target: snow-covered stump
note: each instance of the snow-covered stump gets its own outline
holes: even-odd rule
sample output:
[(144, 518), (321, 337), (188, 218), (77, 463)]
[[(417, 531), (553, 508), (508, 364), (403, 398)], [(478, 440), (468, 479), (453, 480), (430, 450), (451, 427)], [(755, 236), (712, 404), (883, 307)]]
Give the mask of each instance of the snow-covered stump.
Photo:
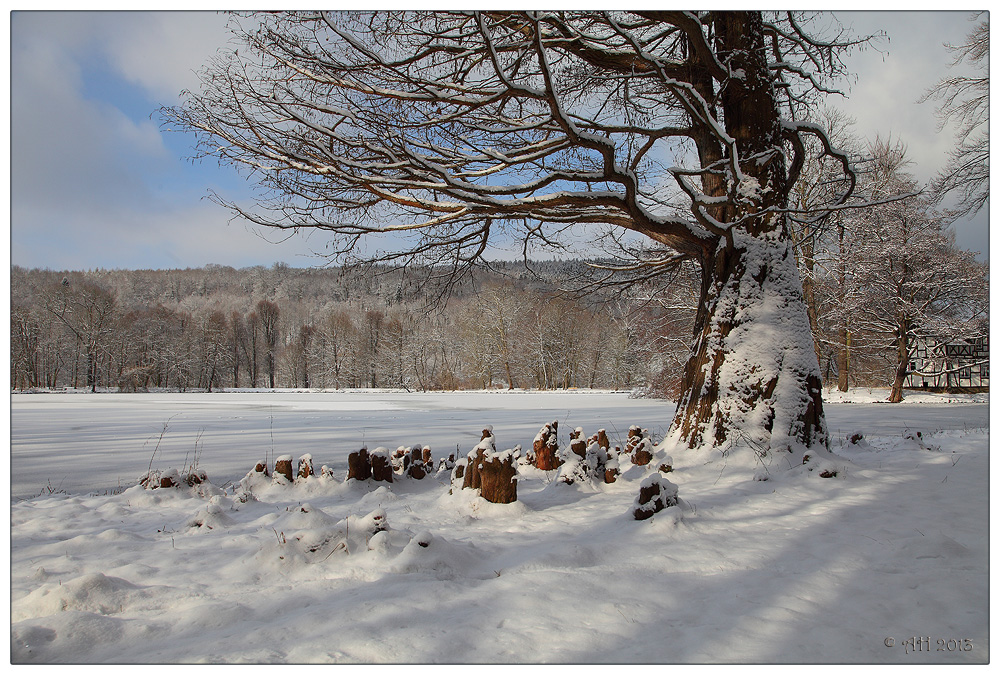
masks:
[(558, 430), (558, 420), (544, 425), (534, 439), (532, 452), (528, 459), (535, 468), (546, 471), (558, 469), (563, 462), (558, 453), (559, 449), (557, 434)]
[(667, 455), (663, 455), (659, 466), (658, 467), (658, 471), (665, 474), (673, 471), (673, 460), (671, 456)]
[(570, 435), (570, 442), (569, 446), (571, 451), (572, 452), (582, 459), (586, 459), (588, 445), (583, 436), (583, 428), (577, 427)]
[(501, 452), (489, 451), (484, 451), (481, 466), (479, 471), (480, 481), (480, 495), (489, 502), (499, 504), (514, 503), (517, 499), (517, 470), (516, 461), (522, 449), (518, 446), (513, 449)]
[(627, 440), (626, 450), (631, 457), (632, 463), (637, 466), (644, 466), (650, 463), (653, 457), (653, 444), (648, 431), (634, 425), (629, 428)]
[(454, 482), (454, 470), (456, 466), (456, 462), (455, 453), (450, 453), (447, 458), (444, 458), (438, 461), (437, 468), (437, 475), (447, 472), (451, 474), (452, 482)]
[(292, 463), (293, 459), (291, 455), (282, 455), (275, 459), (274, 478), (275, 482), (281, 482), (279, 477), (283, 477), (290, 484), (293, 480), (293, 474)]
[(640, 485), (640, 492), (633, 505), (633, 515), (636, 520), (648, 519), (656, 513), (664, 509), (678, 504), (678, 487), (658, 473), (654, 473), (644, 479)]
[(468, 466), (468, 458), (457, 459), (452, 469), (451, 476), (451, 481), (453, 485), (459, 480), (464, 480), (464, 476)]
[(601, 481), (607, 482), (605, 468), (609, 458), (608, 452), (599, 445), (596, 433), (589, 441), (585, 440), (583, 429), (578, 427), (570, 435), (569, 452), (562, 455), (563, 463), (560, 467), (556, 481), (571, 485), (575, 483), (589, 482), (598, 476)]
[(159, 475), (159, 482), (158, 487), (163, 488), (170, 488), (179, 487), (181, 480), (179, 474), (176, 469), (169, 469)]
[(389, 482), (393, 482), (393, 475), (394, 473), (392, 463), (389, 455), (389, 451), (384, 448), (378, 448), (370, 453), (371, 467), (371, 477), (374, 481)]
[(419, 446), (415, 446), (412, 450), (410, 455), (411, 459), (407, 470), (406, 475), (413, 479), (420, 480), (424, 478), (430, 472), (430, 468), (426, 464), (423, 459), (423, 452)]
[(464, 470), (463, 482), (462, 489), (477, 489), (481, 487), (481, 481), (480, 470), (485, 454), (485, 449), (478, 446), (468, 454)]
[(348, 459), (348, 475), (347, 479), (366, 480), (372, 477), (372, 465), (367, 448), (361, 448), (360, 450), (349, 454)]
[(391, 462), (394, 473), (403, 475), (409, 467), (411, 459), (410, 454), (410, 448), (402, 446), (400, 446), (391, 454)]
[(192, 469), (184, 478), (184, 482), (190, 487), (208, 482), (208, 478), (207, 474), (204, 470)]
[(607, 484), (611, 484), (615, 482), (620, 474), (620, 470), (617, 455), (612, 456), (610, 454), (605, 464), (604, 477), (604, 482)]
[(305, 479), (315, 474), (314, 473), (312, 458), (311, 454), (306, 454), (299, 458), (298, 466), (297, 477), (299, 479)]
[(487, 454), (496, 452), (495, 438), (492, 433), (492, 427), (487, 427), (483, 432), (483, 437), (479, 444), (468, 453), (467, 456), (463, 474), (463, 489), (481, 489), (481, 471), (483, 463)]
[(605, 429), (599, 429), (594, 440), (595, 440), (600, 447), (606, 451), (610, 450), (610, 443)]
[(260, 474), (268, 478), (270, 475), (266, 462), (261, 461), (255, 464), (254, 468), (251, 472)]

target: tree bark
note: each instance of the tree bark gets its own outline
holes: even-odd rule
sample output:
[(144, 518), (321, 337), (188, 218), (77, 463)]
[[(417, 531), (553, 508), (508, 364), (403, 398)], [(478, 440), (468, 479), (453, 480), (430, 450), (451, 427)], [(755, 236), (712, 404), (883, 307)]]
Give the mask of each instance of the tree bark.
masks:
[(910, 355), (908, 335), (908, 328), (905, 324), (900, 327), (899, 333), (896, 338), (897, 346), (897, 365), (889, 397), (887, 402), (894, 403), (898, 403), (902, 401), (903, 397), (903, 388), (906, 378), (909, 373), (909, 359)]
[(750, 446), (759, 462), (770, 464), (777, 456), (798, 464), (807, 449), (828, 446), (821, 394), (822, 383), (801, 282), (785, 217), (773, 211), (787, 206), (788, 191), (786, 170), (782, 153), (781, 122), (768, 69), (761, 18), (758, 13), (726, 12), (718, 14), (715, 23), (720, 59), (742, 75), (729, 81), (718, 93), (722, 103), (727, 133), (735, 140), (743, 176), (739, 185), (737, 200), (722, 222), (728, 223), (714, 251), (706, 249), (701, 260), (702, 277), (701, 300), (695, 323), (695, 348), (685, 368), (683, 392), (665, 444), (693, 448), (707, 446), (726, 454), (735, 447)]
[(849, 382), (850, 356), (849, 347), (850, 333), (845, 329), (840, 330), (841, 343), (837, 351), (838, 390), (842, 392), (847, 392), (849, 388)]
[(828, 440), (822, 405), (821, 382), (805, 305), (798, 283), (798, 274), (788, 241), (775, 236), (768, 238), (735, 237), (743, 240), (721, 245), (713, 264), (704, 265), (702, 301), (696, 320), (696, 349), (685, 367), (685, 389), (667, 439), (690, 449), (706, 445), (725, 452), (734, 446), (750, 445), (760, 457), (784, 455), (793, 462), (812, 446), (826, 446)]

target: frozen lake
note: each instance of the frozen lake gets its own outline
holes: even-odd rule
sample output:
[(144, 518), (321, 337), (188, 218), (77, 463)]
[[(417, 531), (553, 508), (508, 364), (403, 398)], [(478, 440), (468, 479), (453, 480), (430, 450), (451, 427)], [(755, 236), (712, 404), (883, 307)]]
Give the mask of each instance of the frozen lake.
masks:
[[(54, 393), (12, 395), (11, 400), (11, 496), (17, 499), (30, 498), (49, 488), (77, 493), (131, 486), (148, 469), (154, 449), (153, 468), (179, 468), (192, 462), (199, 451), (199, 465), (217, 486), (242, 477), (259, 458), (312, 453), (317, 469), (324, 463), (346, 476), (347, 455), (362, 446), (395, 448), (401, 445), (430, 444), (436, 458), (458, 449), (466, 453), (480, 440), (482, 427), (492, 424), (500, 447), (529, 446), (541, 425), (558, 419), (561, 439), (566, 439), (570, 430), (581, 425), (589, 433), (605, 427), (614, 443), (624, 445), (624, 434), (632, 423), (647, 428), (658, 438), (664, 434), (673, 414), (674, 404), (657, 399), (634, 399), (619, 392), (447, 392), (417, 393), (374, 391), (326, 392), (253, 392), (116, 394)], [(894, 405), (875, 403), (827, 403), (828, 426), (835, 437), (859, 430), (876, 435), (895, 435), (907, 428), (924, 431), (989, 427), (989, 404), (917, 403)]]

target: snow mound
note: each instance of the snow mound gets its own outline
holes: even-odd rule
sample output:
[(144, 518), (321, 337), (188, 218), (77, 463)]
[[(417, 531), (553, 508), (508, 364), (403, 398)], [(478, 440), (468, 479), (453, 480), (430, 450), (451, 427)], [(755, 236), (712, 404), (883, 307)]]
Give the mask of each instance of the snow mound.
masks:
[(119, 614), (136, 605), (145, 603), (155, 594), (151, 589), (138, 586), (124, 579), (106, 576), (100, 572), (81, 576), (62, 583), (47, 583), (33, 591), (23, 598), (12, 603), (12, 622), (20, 621), (31, 618), (51, 615), (68, 611), (79, 611), (106, 615)]
[(13, 624), (11, 630), (11, 660), (15, 663), (52, 663), (54, 659), (70, 662), (84, 662), (78, 655), (87, 653), (96, 647), (106, 647), (123, 644), (128, 636), (128, 619), (75, 610), (68, 610), (52, 616)]
[(193, 529), (201, 529), (205, 531), (217, 529), (226, 529), (231, 526), (234, 522), (225, 512), (220, 505), (212, 503), (200, 510), (190, 519), (185, 523), (186, 527)]
[(439, 580), (449, 580), (470, 577), (487, 577), (476, 573), (482, 567), (483, 557), (471, 544), (453, 542), (440, 537), (433, 536), (428, 532), (424, 531), (413, 537), (391, 563), (388, 569), (393, 573), (404, 574), (426, 573)]

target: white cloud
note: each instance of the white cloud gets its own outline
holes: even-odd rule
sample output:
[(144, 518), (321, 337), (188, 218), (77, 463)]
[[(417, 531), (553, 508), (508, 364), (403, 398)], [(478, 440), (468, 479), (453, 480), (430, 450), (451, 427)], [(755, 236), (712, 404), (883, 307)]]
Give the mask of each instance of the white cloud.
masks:
[(837, 12), (838, 18), (858, 34), (868, 34), (885, 29), (889, 41), (882, 43), (881, 52), (873, 49), (849, 57), (848, 64), (857, 79), (848, 100), (831, 102), (857, 120), (858, 131), (871, 140), (878, 134), (885, 138), (890, 135), (906, 144), (909, 158), (915, 162), (910, 171), (921, 181), (927, 181), (945, 165), (954, 138), (948, 129), (938, 134), (934, 102), (918, 103), (925, 92), (942, 78), (948, 76), (951, 56), (943, 43), (962, 42), (973, 25), (968, 19), (969, 12)]
[(183, 89), (196, 87), (198, 81), (196, 73), (229, 38), (225, 28), (227, 16), (212, 12), (138, 12), (140, 13), (103, 14), (96, 20), (100, 22), (98, 32), (106, 36), (104, 47), (112, 63), (127, 80), (142, 87), (156, 98), (168, 104), (173, 104)]
[(88, 205), (83, 208), (65, 208), (59, 204), (25, 204), (12, 209), (12, 220), (22, 223), (20, 235), (12, 239), (12, 262), (22, 266), (58, 269), (125, 268), (173, 268), (198, 267), (213, 263), (240, 267), (284, 261), (293, 266), (309, 266), (321, 263), (312, 254), (312, 249), (321, 247), (299, 235), (277, 243), (278, 234), (268, 232), (266, 240), (239, 222), (230, 223), (228, 213), (216, 205), (202, 201), (183, 203), (173, 208), (132, 208), (118, 204)]
[(11, 117), (12, 129), (11, 148), (13, 200), (15, 204), (22, 201), (44, 202), (54, 198), (63, 201), (106, 201), (134, 195), (144, 189), (135, 163), (147, 169), (163, 163), (169, 156), (156, 123), (151, 120), (134, 121), (107, 102), (85, 98), (81, 70), (74, 56), (66, 50), (73, 45), (61, 42), (61, 31), (53, 35), (16, 41), (12, 48), (11, 76), (12, 80)]

